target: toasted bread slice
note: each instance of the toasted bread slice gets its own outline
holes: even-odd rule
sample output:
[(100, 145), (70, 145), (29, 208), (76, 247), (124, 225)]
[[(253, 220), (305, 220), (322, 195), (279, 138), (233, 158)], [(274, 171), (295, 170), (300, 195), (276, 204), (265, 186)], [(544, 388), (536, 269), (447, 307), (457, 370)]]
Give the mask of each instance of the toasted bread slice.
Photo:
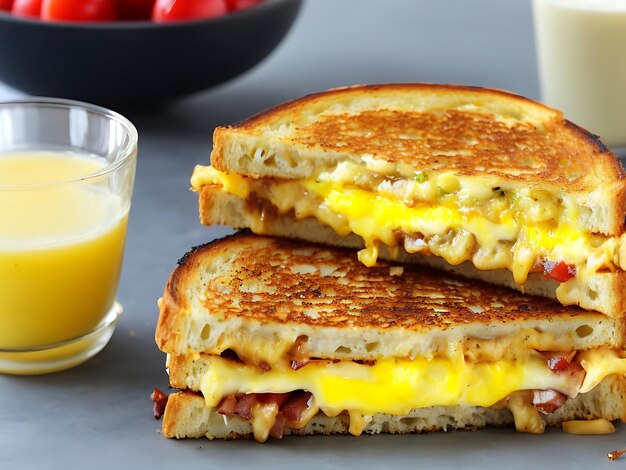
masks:
[(623, 231), (626, 209), (626, 184), (624, 171), (618, 160), (595, 136), (566, 120), (560, 112), (519, 96), (494, 90), (449, 85), (400, 84), (349, 87), (311, 95), (277, 107), (234, 126), (220, 127), (215, 130), (211, 163), (217, 170), (256, 178), (311, 179), (347, 161), (369, 166), (372, 172), (398, 177), (414, 178), (416, 173), (422, 172), (432, 177), (438, 173), (449, 172), (460, 178), (486, 179), (494, 186), (509, 189), (533, 187), (542, 189), (558, 197), (572, 195), (581, 208), (587, 231), (615, 235)]
[[(481, 407), (443, 406), (415, 409), (403, 416), (380, 414), (373, 415), (362, 431), (369, 434), (390, 433), (417, 433), (441, 430), (473, 430), (489, 426), (511, 426), (514, 422), (514, 416), (508, 408), (497, 409)], [(163, 421), (163, 435), (172, 438), (193, 438), (206, 437), (210, 439), (227, 439), (252, 438), (254, 433), (252, 423), (237, 417), (227, 417), (218, 413), (216, 409), (206, 406), (203, 396), (191, 392), (186, 391), (170, 394)], [(567, 400), (557, 411), (540, 416), (547, 426), (557, 426), (566, 420), (604, 418), (609, 420), (626, 419), (626, 379), (616, 376), (609, 376), (590, 392)], [(346, 412), (333, 417), (320, 412), (301, 429), (284, 428), (284, 435), (347, 434), (350, 428), (350, 418)]]
[(382, 263), (371, 269), (359, 263), (353, 251), (299, 243), (287, 240), (240, 233), (197, 248), (183, 257), (169, 279), (161, 300), (156, 340), (162, 351), (172, 354), (220, 354), (229, 349), (253, 363), (274, 365), (292, 359), (293, 355), (333, 359), (372, 360), (382, 357), (408, 357), (441, 355), (482, 344), (482, 353), (496, 359), (505, 351), (514, 351), (516, 347), (564, 351), (599, 347), (622, 348), (625, 334), (624, 321), (574, 307), (566, 307), (546, 299), (522, 295), (514, 291), (437, 272), (428, 268)]
[[(469, 261), (454, 266), (440, 257), (407, 253), (403, 248), (392, 252), (383, 245), (379, 252), (379, 257), (390, 262), (417, 264), (447, 271), (468, 278), (516, 289), (527, 294), (555, 299), (564, 305), (577, 305), (585, 309), (599, 312), (614, 317), (622, 317), (626, 311), (626, 272), (622, 270), (595, 272), (583, 277), (577, 276), (563, 283), (550, 280), (541, 273), (530, 273), (526, 282), (522, 286), (516, 283), (511, 272), (505, 269), (493, 270), (479, 270)], [(280, 214), (265, 207), (260, 215), (257, 206), (249, 204), (243, 199), (223, 191), (217, 185), (207, 185), (202, 188), (199, 194), (200, 216), (202, 223), (206, 225), (227, 225), (238, 229), (251, 228), (256, 233), (305, 240), (315, 243), (361, 250), (365, 246), (362, 238), (354, 234), (343, 236), (337, 234), (333, 229), (318, 222), (315, 218), (309, 217), (299, 220), (287, 214)]]

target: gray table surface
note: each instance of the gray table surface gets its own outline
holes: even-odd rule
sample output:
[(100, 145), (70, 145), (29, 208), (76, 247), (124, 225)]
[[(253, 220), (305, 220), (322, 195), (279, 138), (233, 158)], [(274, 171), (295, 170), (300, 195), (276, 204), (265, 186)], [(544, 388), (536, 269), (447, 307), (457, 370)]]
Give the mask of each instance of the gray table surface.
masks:
[[(0, 376), (0, 468), (281, 468), (427, 468), (436, 467), (494, 468), (555, 467), (559, 468), (624, 467), (626, 460), (612, 463), (606, 459), (607, 451), (626, 446), (626, 426), (620, 426), (615, 435), (592, 437), (569, 436), (552, 429), (544, 436), (522, 435), (510, 430), (491, 430), (431, 435), (291, 438), (262, 445), (252, 442), (169, 441), (159, 434), (160, 422), (153, 420), (149, 395), (153, 386), (168, 387), (163, 355), (155, 346), (153, 336), (157, 315), (156, 301), (176, 260), (191, 247), (230, 232), (225, 228), (204, 228), (198, 223), (196, 197), (188, 191), (188, 179), (195, 163), (207, 163), (213, 127), (234, 122), (277, 103), (315, 91), (349, 84), (416, 81), (471, 84), (511, 90), (536, 99), (538, 95), (530, 2), (525, 0), (307, 0), (289, 36), (269, 58), (245, 75), (215, 89), (190, 97), (160, 111), (127, 113), (140, 132), (140, 155), (119, 298), (126, 308), (111, 342), (96, 358), (72, 370), (45, 376), (26, 377)], [(0, 84), (0, 99), (20, 98), (23, 94)]]

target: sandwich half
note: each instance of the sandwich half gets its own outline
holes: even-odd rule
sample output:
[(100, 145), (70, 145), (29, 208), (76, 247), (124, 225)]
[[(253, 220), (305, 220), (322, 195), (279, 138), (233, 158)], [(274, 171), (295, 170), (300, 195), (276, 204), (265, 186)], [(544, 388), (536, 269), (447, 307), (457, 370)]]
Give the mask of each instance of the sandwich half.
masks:
[(253, 438), (259, 441), (290, 434), (399, 433), (480, 428), (489, 425), (513, 425), (521, 432), (542, 433), (546, 425), (557, 425), (570, 419), (626, 419), (626, 362), (624, 351), (625, 321), (511, 290), (419, 267), (382, 263), (367, 269), (353, 251), (242, 233), (196, 248), (182, 258), (168, 281), (162, 297), (155, 341), (166, 354), (171, 386), (179, 390), (169, 397), (164, 416), (163, 433), (166, 437)]
[(406, 84), (351, 87), (315, 94), (287, 103), (233, 126), (216, 128), (210, 166), (197, 166), (192, 177), (192, 188), (198, 191), (201, 223), (252, 229), (256, 233), (298, 238), (309, 241), (359, 249), (359, 258), (366, 266), (374, 266), (378, 257), (424, 264), (529, 293), (558, 299), (564, 305), (574, 304), (612, 316), (626, 315), (626, 239), (623, 235), (626, 210), (626, 176), (620, 162), (595, 136), (566, 120), (560, 112), (524, 98), (499, 91), (459, 86)]

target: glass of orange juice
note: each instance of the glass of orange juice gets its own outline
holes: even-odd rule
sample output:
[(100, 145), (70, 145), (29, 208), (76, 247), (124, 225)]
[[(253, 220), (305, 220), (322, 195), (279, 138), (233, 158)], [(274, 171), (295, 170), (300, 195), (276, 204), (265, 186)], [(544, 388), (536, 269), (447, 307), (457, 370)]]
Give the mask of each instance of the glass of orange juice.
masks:
[(127, 222), (136, 167), (137, 131), (130, 121), (115, 112), (90, 104), (58, 99), (35, 98), (27, 100), (0, 103), (0, 372), (19, 374), (47, 373), (68, 368), (85, 361), (100, 351), (109, 341), (123, 307), (115, 300), (122, 263)]

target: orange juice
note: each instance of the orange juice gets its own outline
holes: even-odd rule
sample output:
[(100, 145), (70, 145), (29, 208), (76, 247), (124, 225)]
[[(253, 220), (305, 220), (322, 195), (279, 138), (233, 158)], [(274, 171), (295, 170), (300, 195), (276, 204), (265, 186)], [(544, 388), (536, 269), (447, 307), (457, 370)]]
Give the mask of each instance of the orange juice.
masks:
[[(112, 307), (121, 269), (128, 212), (128, 206), (108, 188), (109, 181), (95, 176), (82, 183), (78, 178), (96, 174), (106, 166), (103, 161), (84, 155), (72, 153), (25, 152), (0, 155), (0, 349), (29, 349), (47, 346), (79, 337), (93, 331)], [(66, 180), (75, 180), (69, 183), (55, 184)]]

